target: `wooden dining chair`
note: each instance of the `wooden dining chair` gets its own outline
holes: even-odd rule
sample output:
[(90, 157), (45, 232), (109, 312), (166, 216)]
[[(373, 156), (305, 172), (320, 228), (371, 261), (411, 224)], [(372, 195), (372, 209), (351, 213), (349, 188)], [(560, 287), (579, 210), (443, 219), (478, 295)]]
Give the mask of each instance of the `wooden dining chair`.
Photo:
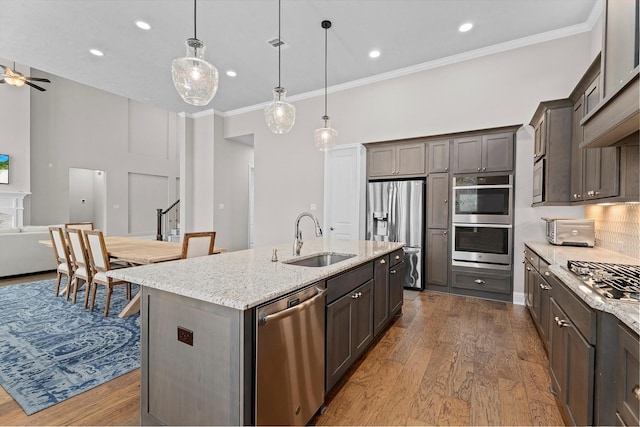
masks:
[(67, 277), (67, 293), (74, 272), (73, 268), (73, 264), (71, 260), (68, 246), (63, 232), (63, 228), (59, 227), (49, 227), (50, 236), (56, 259), (57, 266), (56, 273), (57, 273), (55, 295), (57, 298), (60, 289), (61, 281), (63, 275)]
[(93, 275), (88, 256), (83, 230), (74, 228), (65, 228), (65, 234), (66, 238), (69, 243), (70, 253), (73, 264), (74, 272), (72, 280), (67, 289), (66, 299), (68, 300), (70, 292), (73, 291), (73, 298), (72, 303), (76, 303), (78, 289), (84, 284), (86, 288), (85, 293), (84, 308), (87, 308), (88, 302), (88, 296)]
[(91, 290), (92, 294), (91, 299), (90, 310), (93, 311), (94, 309), (96, 294), (98, 285), (104, 285), (106, 288), (106, 295), (104, 316), (107, 317), (108, 315), (111, 297), (114, 285), (127, 285), (127, 299), (131, 300), (131, 284), (128, 282), (111, 278), (105, 274), (111, 269), (108, 253), (106, 247), (103, 232), (98, 230), (83, 230), (85, 236), (89, 255), (89, 260), (93, 269), (93, 276)]
[(185, 233), (183, 241), (181, 257), (183, 259), (209, 255), (213, 254), (216, 232), (212, 231), (213, 232), (199, 232)]
[(94, 230), (94, 226), (92, 222), (77, 222), (73, 223), (65, 223), (65, 229), (70, 229), (70, 228), (74, 229), (87, 230)]

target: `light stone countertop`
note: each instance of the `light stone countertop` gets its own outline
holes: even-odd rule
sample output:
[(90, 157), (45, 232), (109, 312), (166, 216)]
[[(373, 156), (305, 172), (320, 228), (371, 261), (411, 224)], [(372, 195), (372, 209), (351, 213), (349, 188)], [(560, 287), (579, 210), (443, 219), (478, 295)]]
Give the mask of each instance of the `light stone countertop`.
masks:
[(596, 247), (592, 248), (556, 246), (543, 242), (525, 242), (525, 244), (535, 252), (550, 265), (549, 270), (553, 273), (579, 297), (592, 308), (613, 314), (633, 331), (640, 334), (640, 302), (627, 302), (608, 299), (603, 297), (581, 281), (579, 277), (570, 272), (566, 269), (567, 261), (572, 260), (615, 263), (622, 264), (640, 265), (640, 259), (630, 257)]
[[(292, 244), (287, 244), (225, 253), (188, 259), (114, 270), (107, 272), (108, 276), (156, 289), (240, 310), (246, 310), (352, 268), (403, 247), (404, 243), (368, 241), (336, 240), (320, 238), (304, 242), (299, 259), (320, 252), (332, 252), (346, 254), (356, 254), (356, 256), (326, 267), (304, 267), (286, 264), (281, 262), (295, 258), (292, 254)], [(271, 262), (273, 249), (277, 249), (278, 262)]]

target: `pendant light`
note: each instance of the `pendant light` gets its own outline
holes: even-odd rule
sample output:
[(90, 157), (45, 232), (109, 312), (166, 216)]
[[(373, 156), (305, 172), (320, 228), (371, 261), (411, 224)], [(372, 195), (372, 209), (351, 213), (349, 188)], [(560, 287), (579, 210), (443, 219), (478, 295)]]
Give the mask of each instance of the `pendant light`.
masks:
[(281, 47), (282, 43), (281, 36), (281, 0), (278, 0), (278, 86), (273, 89), (274, 99), (264, 110), (265, 120), (271, 131), (276, 134), (284, 134), (289, 132), (293, 126), (295, 121), (295, 106), (285, 101), (286, 91), (281, 85)]
[(211, 101), (215, 95), (218, 87), (218, 72), (216, 68), (204, 60), (205, 46), (203, 42), (197, 39), (196, 26), (196, 0), (194, 0), (194, 37), (188, 39), (185, 43), (187, 48), (185, 57), (174, 59), (172, 63), (172, 77), (175, 88), (183, 100), (189, 104), (199, 106), (207, 105)]
[(337, 131), (329, 126), (329, 117), (327, 114), (327, 31), (332, 25), (331, 21), (326, 20), (322, 21), (321, 25), (325, 30), (325, 95), (324, 93), (325, 109), (324, 115), (322, 118), (324, 126), (315, 130), (314, 133), (314, 139), (316, 147), (321, 151), (329, 151), (335, 144), (337, 136)]

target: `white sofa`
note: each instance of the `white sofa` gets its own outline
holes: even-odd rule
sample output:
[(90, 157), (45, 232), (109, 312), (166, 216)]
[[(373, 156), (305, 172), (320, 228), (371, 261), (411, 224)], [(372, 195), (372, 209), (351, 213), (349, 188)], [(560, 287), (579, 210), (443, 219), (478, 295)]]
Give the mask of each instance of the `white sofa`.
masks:
[(48, 230), (48, 226), (24, 226), (19, 229), (0, 229), (0, 277), (10, 276), (55, 270), (57, 267), (54, 252), (51, 247), (38, 243), (39, 240), (50, 240), (50, 235)]

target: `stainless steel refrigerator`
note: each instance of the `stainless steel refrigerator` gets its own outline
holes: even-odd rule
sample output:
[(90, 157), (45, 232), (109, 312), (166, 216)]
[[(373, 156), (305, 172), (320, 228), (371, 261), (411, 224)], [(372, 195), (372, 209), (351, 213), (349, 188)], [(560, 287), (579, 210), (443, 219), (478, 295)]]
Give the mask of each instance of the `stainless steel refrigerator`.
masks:
[(367, 227), (366, 236), (367, 240), (402, 242), (406, 244), (404, 248), (404, 269), (405, 273), (404, 282), (404, 288), (422, 289), (423, 244), (424, 204), (425, 180), (411, 180), (409, 181), (388, 181), (370, 182), (368, 186)]

